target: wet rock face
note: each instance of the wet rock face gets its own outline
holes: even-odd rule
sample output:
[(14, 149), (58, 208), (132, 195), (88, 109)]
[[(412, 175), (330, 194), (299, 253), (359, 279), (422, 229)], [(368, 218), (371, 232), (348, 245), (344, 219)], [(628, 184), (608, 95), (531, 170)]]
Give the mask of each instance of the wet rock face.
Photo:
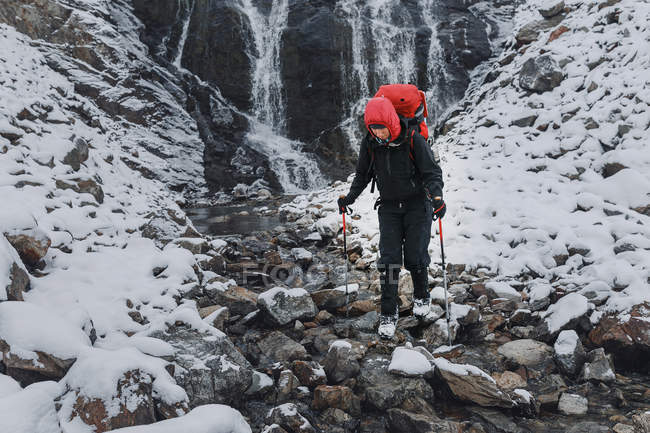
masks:
[[(281, 35), (279, 63), (285, 109), (286, 127), (280, 134), (309, 144), (306, 149), (316, 155), (322, 170), (336, 178), (344, 178), (354, 167), (356, 157), (340, 125), (349, 114), (349, 107), (360, 98), (368, 97), (350, 77), (354, 74), (352, 27), (336, 2), (319, 1), (306, 3), (293, 0), (288, 5), (286, 26)], [(178, 59), (184, 28), (189, 19), (180, 65), (218, 89), (226, 101), (245, 113), (252, 110), (252, 73), (256, 56), (254, 24), (236, 0), (218, 2), (203, 0), (184, 2), (164, 0), (153, 5), (145, 0), (133, 0), (134, 11), (144, 24), (140, 37), (150, 47), (152, 55), (164, 66), (176, 73), (175, 63)], [(447, 71), (436, 78), (445, 82), (435, 84), (427, 73), (431, 32), (425, 24), (420, 4), (409, 2), (403, 4), (413, 22), (404, 25), (417, 28), (414, 45), (417, 69), (416, 84), (424, 89), (438, 85), (439, 99), (428, 108), (434, 119), (442, 110), (462, 98), (469, 83), (469, 71), (490, 57), (491, 53), (487, 23), (489, 18), (472, 13), (466, 1), (446, 0), (434, 5), (434, 14), (440, 20), (438, 35), (442, 50), (441, 68)], [(232, 188), (234, 179), (248, 184), (261, 177), (272, 183), (272, 188), (279, 188), (274, 176), (268, 173), (268, 158), (249, 147), (244, 136), (249, 126), (247, 120), (220, 104), (216, 108), (210, 91), (190, 81), (183, 90), (188, 93), (188, 111), (197, 120), (205, 150), (206, 179), (212, 184)], [(381, 85), (374, 71), (377, 54), (371, 42), (364, 50), (369, 70), (368, 86), (371, 94)], [(256, 5), (257, 14), (268, 15), (270, 4)]]
[(341, 120), (344, 106), (344, 84), (340, 78), (344, 63), (351, 61), (351, 51), (348, 45), (352, 35), (351, 29), (345, 21), (335, 15), (332, 6), (325, 2), (306, 2), (291, 1), (290, 5), (288, 26), (283, 35), (281, 56), (282, 60), (282, 72), (287, 100), (287, 128), (290, 136), (304, 141), (311, 141), (323, 131), (331, 128)]
[(252, 67), (251, 59), (247, 53), (247, 47), (251, 42), (252, 35), (249, 21), (241, 11), (241, 6), (235, 1), (223, 1), (217, 2), (205, 0), (196, 0), (188, 30), (188, 35), (183, 53), (181, 62), (182, 66), (190, 70), (206, 81), (218, 84), (222, 94), (241, 110), (249, 110), (252, 86), (252, 80), (241, 78), (250, 76)]

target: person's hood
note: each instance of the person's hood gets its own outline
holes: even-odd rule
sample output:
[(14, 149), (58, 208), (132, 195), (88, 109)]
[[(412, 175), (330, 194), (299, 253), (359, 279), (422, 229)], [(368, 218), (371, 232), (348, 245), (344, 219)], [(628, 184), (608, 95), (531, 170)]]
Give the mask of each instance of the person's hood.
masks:
[(379, 124), (388, 128), (391, 136), (390, 141), (395, 141), (399, 136), (401, 132), (401, 127), (399, 117), (393, 105), (389, 99), (384, 97), (375, 97), (369, 101), (366, 107), (364, 115), (364, 120), (366, 127), (371, 134), (370, 125)]

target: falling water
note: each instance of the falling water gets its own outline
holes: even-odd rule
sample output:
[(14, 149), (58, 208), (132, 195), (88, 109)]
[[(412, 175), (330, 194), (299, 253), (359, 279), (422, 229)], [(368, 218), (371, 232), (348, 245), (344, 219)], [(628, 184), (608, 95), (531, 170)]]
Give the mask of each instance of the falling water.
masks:
[(281, 38), (288, 22), (288, 0), (274, 0), (268, 16), (262, 13), (252, 0), (242, 0), (242, 10), (248, 16), (253, 35), (254, 49), (250, 54), (253, 61), (252, 76), (252, 98), (254, 114), (259, 121), (270, 126), (276, 131), (282, 130), (286, 124), (285, 114), (286, 110), (282, 83), (280, 58)]
[(241, 0), (241, 10), (248, 18), (253, 36), (252, 45), (248, 53), (252, 61), (252, 115), (249, 119), (252, 127), (247, 135), (248, 144), (267, 157), (273, 171), (277, 177), (285, 192), (292, 193), (304, 192), (324, 186), (326, 182), (317, 164), (311, 156), (303, 152), (304, 143), (289, 139), (282, 135), (286, 127), (286, 103), (283, 93), (280, 56), (282, 35), (288, 24), (288, 0), (273, 0), (270, 10), (266, 13), (258, 7), (259, 2), (252, 0)]
[(426, 92), (429, 115), (431, 121), (435, 119), (448, 107), (455, 101), (444, 97), (449, 93), (441, 91), (451, 85), (451, 78), (447, 69), (443, 63), (444, 53), (438, 37), (437, 26), (438, 24), (433, 15), (433, 10), (438, 0), (419, 0), (419, 6), (423, 13), (422, 16), (425, 26), (431, 30), (431, 34), (429, 48), (427, 58), (427, 69), (426, 73), (428, 85)]
[[(428, 94), (427, 100), (436, 107), (436, 89), (445, 82), (439, 77), (444, 77), (445, 72), (441, 62), (443, 55), (436, 34), (437, 21), (433, 13), (433, 7), (436, 0), (418, 0), (422, 16), (422, 22), (415, 23), (413, 18), (400, 0), (339, 0), (336, 6), (338, 13), (346, 18), (352, 32), (352, 65), (344, 67), (343, 78), (345, 82), (348, 118), (341, 126), (353, 148), (358, 141), (358, 126), (356, 120), (361, 114), (368, 98), (384, 83), (417, 83), (418, 74), (416, 58), (416, 34), (421, 24), (430, 29), (431, 35), (427, 62)], [(374, 57), (369, 60), (368, 53), (373, 53)], [(430, 112), (430, 116), (438, 111), (434, 109)]]
[(181, 69), (181, 62), (188, 34), (189, 28), (190, 23), (196, 0), (178, 0), (178, 14), (182, 10), (186, 11), (186, 16), (183, 25), (182, 32), (180, 37), (175, 59), (174, 58), (173, 64), (179, 69)]

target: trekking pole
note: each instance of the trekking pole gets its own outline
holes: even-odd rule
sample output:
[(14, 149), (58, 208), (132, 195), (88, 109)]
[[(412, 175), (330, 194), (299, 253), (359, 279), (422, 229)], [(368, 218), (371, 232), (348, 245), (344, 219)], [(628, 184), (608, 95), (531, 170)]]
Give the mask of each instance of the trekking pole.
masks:
[(448, 300), (447, 295), (447, 279), (445, 262), (444, 249), (442, 227), (442, 218), (439, 218), (439, 224), (440, 242), (442, 262), (443, 274), (444, 289), (445, 299), (446, 317), (447, 327), (449, 346), (451, 349), (452, 343), (450, 328), (450, 316)]
[(347, 252), (346, 231), (346, 227), (345, 218), (346, 212), (342, 212), (343, 220), (343, 226), (344, 248), (345, 272), (345, 277), (346, 299), (346, 320), (349, 315), (349, 304), (348, 281), (348, 259)]

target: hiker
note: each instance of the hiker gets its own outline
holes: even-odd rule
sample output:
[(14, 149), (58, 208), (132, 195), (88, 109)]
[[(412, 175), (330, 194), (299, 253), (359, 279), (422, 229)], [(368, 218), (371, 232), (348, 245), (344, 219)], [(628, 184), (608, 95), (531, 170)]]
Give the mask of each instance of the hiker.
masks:
[(341, 213), (348, 211), (347, 207), (353, 203), (370, 181), (376, 182), (380, 195), (375, 205), (378, 212), (380, 235), (378, 267), (382, 292), (380, 322), (378, 329), (380, 337), (389, 339), (393, 337), (398, 319), (398, 281), (403, 258), (406, 269), (410, 271), (414, 289), (414, 303), (413, 314), (421, 319), (431, 312), (431, 304), (428, 286), (428, 267), (430, 260), (428, 249), (433, 219), (442, 218), (447, 210), (442, 197), (443, 182), (441, 169), (435, 160), (432, 150), (425, 139), (418, 131), (417, 127), (409, 127), (409, 123), (400, 119), (392, 102), (387, 97), (373, 97), (365, 108), (364, 121), (368, 132), (360, 146), (355, 176), (348, 194), (340, 196), (337, 204)]

